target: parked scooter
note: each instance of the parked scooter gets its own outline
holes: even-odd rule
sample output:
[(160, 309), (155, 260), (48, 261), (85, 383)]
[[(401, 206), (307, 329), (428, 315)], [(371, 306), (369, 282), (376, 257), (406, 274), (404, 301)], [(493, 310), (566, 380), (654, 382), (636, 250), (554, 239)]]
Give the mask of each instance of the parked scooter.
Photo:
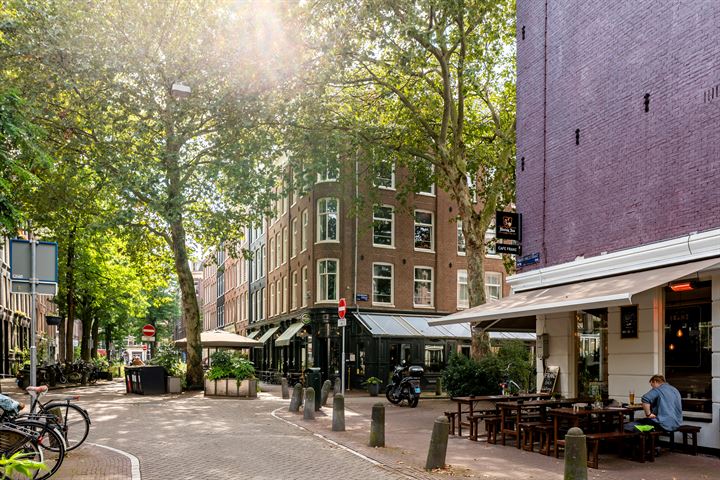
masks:
[(392, 382), (386, 386), (386, 397), (392, 403), (397, 405), (407, 400), (408, 405), (412, 408), (417, 407), (421, 391), (420, 384), (420, 379), (424, 372), (423, 368), (419, 366), (407, 366), (404, 361), (393, 369)]

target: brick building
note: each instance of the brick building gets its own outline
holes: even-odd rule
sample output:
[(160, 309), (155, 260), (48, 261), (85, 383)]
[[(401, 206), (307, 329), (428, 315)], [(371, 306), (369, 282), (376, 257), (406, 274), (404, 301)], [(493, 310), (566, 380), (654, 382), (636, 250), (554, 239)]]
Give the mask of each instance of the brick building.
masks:
[[(403, 173), (389, 168), (386, 177), (377, 179), (377, 185), (355, 182), (354, 163), (348, 162), (341, 172), (328, 172), (320, 176), (307, 193), (280, 198), (275, 206), (275, 216), (266, 220), (264, 227), (248, 232), (248, 246), (254, 259), (245, 263), (248, 275), (234, 285), (238, 293), (224, 292), (226, 309), (229, 297), (248, 298), (237, 307), (248, 311), (237, 316), (236, 331), (261, 341), (266, 347), (254, 351), (253, 358), (259, 370), (298, 374), (311, 365), (320, 367), (325, 378), (340, 374), (341, 330), (337, 326), (337, 304), (341, 297), (348, 303), (347, 352), (349, 385), (359, 386), (364, 379), (373, 375), (386, 379), (391, 366), (404, 359), (425, 366), (431, 373), (443, 367), (451, 351), (469, 351), (470, 333), (467, 326), (447, 328), (429, 327), (428, 320), (467, 307), (467, 275), (463, 240), (448, 195), (434, 188), (414, 195), (404, 205), (396, 199), (396, 182), (402, 181)], [(502, 258), (489, 250), (486, 265), (489, 296), (499, 298), (506, 294)], [(205, 329), (217, 328), (217, 302), (222, 293), (218, 289), (214, 308), (212, 298), (205, 298)], [(208, 265), (203, 283), (212, 292), (212, 277), (218, 278), (218, 273)], [(229, 286), (225, 267), (225, 289)]]
[(445, 321), (529, 319), (548, 342), (541, 361), (560, 367), (559, 390), (571, 396), (599, 391), (626, 403), (630, 391), (645, 393), (649, 376), (662, 372), (683, 396), (684, 422), (702, 426), (699, 444), (720, 449), (720, 199), (713, 187), (720, 183), (720, 44), (716, 42), (720, 3), (712, 1), (676, 3), (670, 8), (658, 0), (594, 3), (562, 2), (517, 1), (518, 116), (517, 208), (523, 215), (523, 252), (532, 255), (520, 273), (508, 279), (515, 293), (498, 304), (459, 314)]

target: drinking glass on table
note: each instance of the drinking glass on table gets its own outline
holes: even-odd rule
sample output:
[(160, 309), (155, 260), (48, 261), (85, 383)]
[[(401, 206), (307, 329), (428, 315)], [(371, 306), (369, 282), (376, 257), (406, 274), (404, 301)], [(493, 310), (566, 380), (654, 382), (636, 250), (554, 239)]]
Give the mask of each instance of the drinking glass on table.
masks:
[(635, 403), (635, 395), (634, 390), (630, 390), (629, 393), (629, 403), (632, 405), (636, 404)]

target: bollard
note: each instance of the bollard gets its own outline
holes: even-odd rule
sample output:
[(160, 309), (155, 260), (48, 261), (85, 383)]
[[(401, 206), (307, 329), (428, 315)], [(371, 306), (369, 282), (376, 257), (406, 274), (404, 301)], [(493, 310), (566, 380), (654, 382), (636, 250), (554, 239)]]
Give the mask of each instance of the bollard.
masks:
[(564, 452), (565, 461), (564, 480), (587, 480), (587, 460), (586, 437), (580, 428), (574, 427), (567, 432), (565, 439), (565, 454)]
[(442, 393), (442, 377), (438, 377), (435, 384), (435, 394), (436, 396), (440, 396)]
[(332, 431), (345, 431), (344, 399), (344, 396), (341, 394), (335, 394), (333, 401), (333, 410), (332, 427)]
[(303, 412), (303, 420), (315, 420), (315, 411), (314, 407), (315, 403), (315, 392), (312, 387), (308, 387), (305, 391), (305, 400)]
[(385, 405), (382, 403), (375, 403), (372, 408), (371, 425), (369, 445), (371, 447), (385, 447)]
[(333, 385), (333, 394), (335, 395), (340, 394), (342, 393), (342, 389), (341, 378), (337, 377), (334, 382)]
[(287, 378), (282, 378), (281, 381), (281, 385), (282, 399), (288, 399), (289, 397), (288, 381)]
[(443, 416), (438, 416), (434, 422), (434, 423), (425, 469), (430, 470), (440, 468), (444, 468), (445, 464), (447, 449), (450, 425), (447, 417)]
[(329, 394), (330, 391), (332, 387), (332, 382), (329, 380), (325, 380), (325, 381), (322, 386), (321, 393), (321, 406), (326, 406), (327, 401)]
[(292, 397), (290, 402), (289, 411), (292, 412), (298, 412), (302, 401), (302, 385), (298, 383), (294, 386), (293, 391)]

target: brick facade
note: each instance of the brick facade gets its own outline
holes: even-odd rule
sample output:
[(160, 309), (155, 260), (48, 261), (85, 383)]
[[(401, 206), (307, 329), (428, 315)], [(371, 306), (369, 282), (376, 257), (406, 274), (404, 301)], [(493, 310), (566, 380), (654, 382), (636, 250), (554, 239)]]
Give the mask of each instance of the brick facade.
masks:
[[(564, 0), (551, 2), (518, 1), (517, 31), (518, 83), (517, 207), (523, 215), (523, 250), (525, 254), (540, 253), (541, 262), (527, 269), (569, 262), (579, 256), (588, 257), (720, 227), (720, 198), (713, 187), (720, 181), (720, 130), (720, 45), (717, 41), (717, 26), (720, 22), (720, 3), (712, 0), (668, 4), (658, 0), (645, 0), (584, 3)], [(649, 97), (648, 112), (644, 111), (646, 93)]]

